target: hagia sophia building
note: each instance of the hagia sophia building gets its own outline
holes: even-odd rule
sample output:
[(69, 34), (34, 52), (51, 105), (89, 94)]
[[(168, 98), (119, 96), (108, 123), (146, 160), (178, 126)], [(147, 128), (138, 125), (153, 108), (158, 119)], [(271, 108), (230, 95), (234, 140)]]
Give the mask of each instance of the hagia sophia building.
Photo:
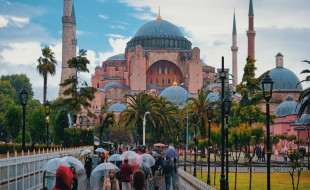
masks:
[[(128, 42), (123, 54), (115, 55), (102, 62), (102, 64), (97, 66), (91, 78), (92, 87), (98, 88), (94, 99), (91, 103), (92, 107), (88, 109), (99, 116), (102, 105), (106, 105), (109, 111), (114, 111), (117, 115), (126, 108), (126, 99), (123, 95), (138, 93), (142, 91), (147, 91), (153, 95), (157, 95), (165, 97), (170, 101), (175, 103), (180, 107), (184, 106), (188, 97), (196, 97), (199, 88), (212, 89), (216, 95), (217, 84), (214, 84), (216, 73), (215, 68), (203, 62), (200, 55), (200, 51), (199, 47), (194, 47), (190, 41), (186, 39), (180, 29), (175, 25), (163, 19), (159, 12), (156, 19), (146, 23), (139, 28), (133, 38)], [(297, 109), (293, 108), (293, 104), (296, 106), (299, 95), (303, 90), (302, 85), (296, 86), (300, 81), (294, 73), (284, 67), (284, 56), (280, 53), (275, 52), (275, 68), (271, 70), (270, 76), (274, 82), (273, 95), (271, 102), (271, 113), (277, 116), (276, 123), (272, 126), (271, 131), (273, 134), (279, 133), (294, 134), (297, 136), (296, 126), (306, 126), (297, 121)], [(75, 72), (68, 68), (67, 61), (75, 56), (77, 40), (76, 39), (76, 24), (74, 7), (71, 0), (64, 0), (63, 32), (62, 81)], [(253, 1), (249, 0), (248, 29), (247, 33), (248, 41), (248, 55), (255, 59), (255, 43), (254, 16)], [(238, 51), (237, 42), (236, 19), (234, 14), (232, 26), (232, 44), (231, 48), (232, 54), (232, 76), (238, 76), (237, 65), (237, 53)], [(91, 128), (100, 122), (89, 117)], [(310, 117), (306, 113), (302, 122), (310, 123)], [(291, 112), (279, 111), (280, 109), (287, 110), (290, 105)], [(234, 81), (232, 85), (238, 84), (237, 77), (234, 77)], [(60, 88), (59, 95), (62, 96), (64, 88)], [(306, 131), (300, 131), (304, 133), (301, 137), (306, 139)], [(265, 104), (261, 103), (262, 110), (265, 111)], [(87, 117), (85, 112), (81, 111), (80, 115)], [(86, 127), (85, 123), (80, 127)]]

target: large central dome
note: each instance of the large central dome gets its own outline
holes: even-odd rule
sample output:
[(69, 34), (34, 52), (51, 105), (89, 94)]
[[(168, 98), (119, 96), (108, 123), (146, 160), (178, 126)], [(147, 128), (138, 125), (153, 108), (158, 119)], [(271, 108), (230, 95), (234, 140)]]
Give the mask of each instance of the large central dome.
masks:
[(167, 21), (160, 18), (159, 19), (151, 21), (147, 23), (140, 27), (140, 28), (135, 35), (127, 44), (127, 45), (126, 49), (130, 48), (134, 48), (135, 46), (140, 45), (145, 49), (169, 49), (186, 50), (190, 50), (191, 48), (191, 42), (186, 39), (179, 28), (173, 24)]
[(142, 36), (169, 36), (174, 37), (172, 36), (179, 37), (184, 37), (182, 33), (178, 27), (171, 23), (165, 20), (154, 20), (145, 24), (139, 29), (135, 35), (135, 37)]

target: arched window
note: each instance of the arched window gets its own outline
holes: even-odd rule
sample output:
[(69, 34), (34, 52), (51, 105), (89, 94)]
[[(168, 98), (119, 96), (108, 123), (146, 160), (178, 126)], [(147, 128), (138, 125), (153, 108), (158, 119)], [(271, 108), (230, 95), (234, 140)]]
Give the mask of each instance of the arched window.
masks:
[(167, 85), (170, 85), (170, 81), (172, 80), (168, 79), (167, 83), (169, 84)]

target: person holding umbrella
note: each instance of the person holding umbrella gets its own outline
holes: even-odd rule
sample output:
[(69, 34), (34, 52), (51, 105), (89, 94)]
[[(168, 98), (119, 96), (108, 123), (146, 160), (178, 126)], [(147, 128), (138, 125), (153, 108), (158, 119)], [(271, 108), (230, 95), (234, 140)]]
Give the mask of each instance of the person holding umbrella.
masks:
[(72, 186), (72, 190), (77, 190), (78, 188), (78, 180), (76, 176), (76, 170), (74, 166), (71, 166), (70, 169), (73, 175)]
[(121, 167), (120, 173), (122, 185), (122, 190), (131, 190), (131, 176), (133, 173), (133, 169), (128, 163), (128, 158), (126, 158), (124, 159), (124, 163)]
[(109, 172), (109, 177), (108, 177), (104, 180), (104, 184), (102, 190), (120, 190), (119, 185), (119, 183), (117, 179), (116, 178), (115, 171), (112, 169), (110, 169)]
[(85, 161), (84, 167), (85, 167), (87, 178), (88, 181), (90, 181), (91, 171), (92, 171), (93, 163), (92, 159), (90, 155), (90, 153), (88, 153), (86, 158)]

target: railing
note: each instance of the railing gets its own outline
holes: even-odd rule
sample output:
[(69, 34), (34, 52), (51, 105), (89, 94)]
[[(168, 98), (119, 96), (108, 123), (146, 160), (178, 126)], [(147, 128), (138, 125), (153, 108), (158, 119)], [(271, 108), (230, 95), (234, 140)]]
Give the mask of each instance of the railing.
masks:
[(6, 189), (13, 190), (36, 190), (42, 188), (43, 180), (43, 175), (42, 170), (43, 166), (49, 159), (68, 155), (75, 156), (80, 154), (81, 149), (70, 149), (72, 150), (64, 149), (55, 149), (48, 152), (43, 151), (39, 151), (38, 154), (30, 155), (29, 151), (25, 156), (22, 152), (22, 156), (17, 156), (16, 152), (14, 157), (8, 157), (0, 160), (0, 190), (8, 190)]
[(200, 180), (189, 174), (183, 170), (179, 168), (178, 170), (179, 174), (180, 182), (185, 188), (186, 189), (191, 189), (208, 190), (214, 190), (216, 189), (208, 185), (204, 182)]

